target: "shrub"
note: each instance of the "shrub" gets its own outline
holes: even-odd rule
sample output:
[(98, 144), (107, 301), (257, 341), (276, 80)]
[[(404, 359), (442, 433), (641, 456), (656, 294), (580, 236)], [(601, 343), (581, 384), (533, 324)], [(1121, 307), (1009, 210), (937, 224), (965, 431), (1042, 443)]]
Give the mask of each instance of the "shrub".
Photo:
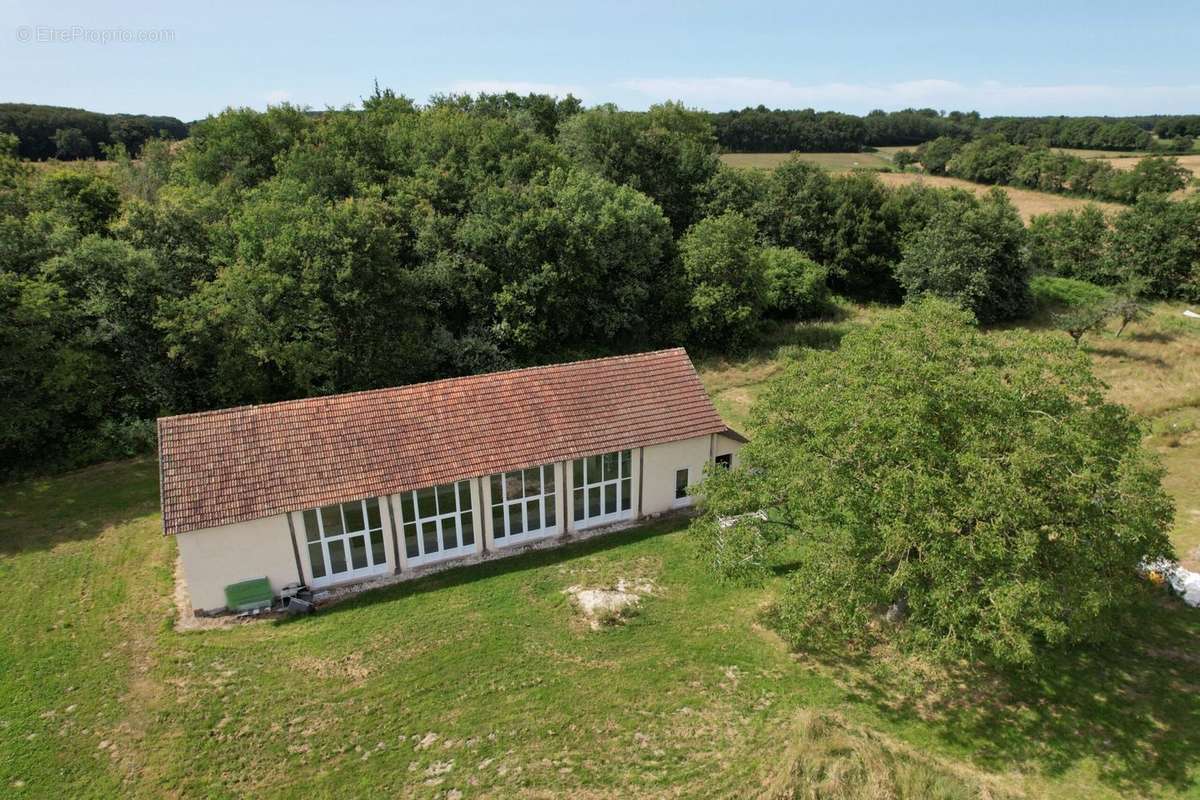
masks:
[(985, 199), (977, 203), (948, 205), (936, 212), (928, 225), (906, 241), (902, 248), (903, 258), (895, 273), (910, 298), (931, 295), (950, 300), (973, 312), (980, 322), (988, 323), (1025, 317), (1031, 310), (1028, 268), (1024, 254), (1025, 228), (1010, 200), (1000, 189), (993, 189)]
[(763, 254), (765, 269), (765, 303), (768, 310), (779, 315), (803, 318), (819, 315), (827, 305), (829, 297), (827, 282), (828, 270), (793, 248), (767, 248)]
[(1037, 308), (1041, 310), (1060, 308), (1076, 308), (1101, 305), (1112, 301), (1114, 295), (1109, 290), (1085, 281), (1069, 278), (1046, 275), (1037, 275), (1030, 280), (1030, 290)]
[(1108, 232), (1108, 221), (1100, 208), (1090, 204), (1080, 209), (1037, 215), (1031, 220), (1028, 230), (1028, 247), (1030, 266), (1035, 272), (1043, 272), (1103, 284), (1110, 284), (1117, 281), (1117, 277), (1109, 273), (1109, 266), (1105, 258)]
[(690, 228), (680, 242), (681, 258), (689, 294), (689, 323), (692, 339), (703, 346), (740, 348), (750, 344), (758, 325), (764, 298), (764, 263), (762, 249), (757, 245), (755, 224), (740, 213), (728, 212), (718, 217), (705, 219)]

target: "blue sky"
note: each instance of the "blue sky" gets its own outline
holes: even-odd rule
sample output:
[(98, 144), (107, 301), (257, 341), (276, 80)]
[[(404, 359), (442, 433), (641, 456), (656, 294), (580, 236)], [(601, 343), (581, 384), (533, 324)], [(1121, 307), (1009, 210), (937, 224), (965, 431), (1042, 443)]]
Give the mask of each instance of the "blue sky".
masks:
[[(1200, 2), (1110, 2), (901, 3), (864, 0), (844, 7), (796, 2), (736, 3), (535, 2), (516, 4), (456, 2), (327, 4), (244, 0), (240, 3), (60, 2), (0, 1), (0, 100), (76, 106), (100, 111), (169, 114), (190, 121), (231, 105), (263, 106), (284, 100), (318, 108), (358, 103), (375, 81), (421, 101), (434, 92), (497, 90), (572, 92), (589, 104), (612, 101), (631, 109), (668, 99), (715, 110), (750, 105), (841, 110), (854, 113), (911, 106), (976, 109), (986, 114), (1089, 114), (1200, 113)], [(158, 41), (110, 41), (115, 36)]]

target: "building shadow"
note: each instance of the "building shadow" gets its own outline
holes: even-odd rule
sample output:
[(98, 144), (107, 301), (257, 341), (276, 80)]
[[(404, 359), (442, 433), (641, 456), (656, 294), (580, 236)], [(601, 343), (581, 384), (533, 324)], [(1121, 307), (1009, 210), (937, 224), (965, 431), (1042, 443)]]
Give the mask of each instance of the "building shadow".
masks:
[[(559, 546), (528, 550), (478, 563), (447, 567), (443, 570), (386, 586), (364, 590), (359, 594), (318, 609), (317, 615), (324, 617), (421, 594), (458, 587), (493, 578), (557, 565), (681, 530), (687, 527), (691, 519), (686, 516), (672, 516), (632, 528), (594, 535), (588, 538), (565, 542)], [(275, 625), (289, 625), (305, 621), (308, 617), (285, 617), (275, 621)]]

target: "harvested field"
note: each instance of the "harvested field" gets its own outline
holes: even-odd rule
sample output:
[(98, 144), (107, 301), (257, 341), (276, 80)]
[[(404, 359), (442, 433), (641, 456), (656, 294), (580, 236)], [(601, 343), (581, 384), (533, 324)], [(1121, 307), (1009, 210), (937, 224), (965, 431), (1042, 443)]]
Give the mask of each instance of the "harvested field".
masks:
[[(1098, 206), (1107, 212), (1115, 213), (1125, 209), (1123, 205), (1010, 187), (1000, 187), (1009, 195), (1024, 219), (1028, 222), (1034, 215), (1079, 208), (1090, 204)], [(984, 195), (994, 187), (955, 178), (923, 175), (915, 173), (885, 173), (880, 175), (881, 182), (889, 186), (898, 186), (922, 182), (937, 188), (958, 188), (973, 192), (978, 195)]]

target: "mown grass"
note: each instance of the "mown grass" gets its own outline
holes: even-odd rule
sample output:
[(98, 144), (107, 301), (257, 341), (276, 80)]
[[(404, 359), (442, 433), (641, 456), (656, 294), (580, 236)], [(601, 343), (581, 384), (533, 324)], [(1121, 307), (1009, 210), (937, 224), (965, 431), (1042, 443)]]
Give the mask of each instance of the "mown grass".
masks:
[[(968, 665), (934, 666), (884, 647), (862, 657), (837, 652), (796, 656), (762, 624), (762, 614), (796, 554), (781, 554), (777, 578), (762, 588), (717, 585), (698, 563), (681, 520), (666, 520), (591, 541), (454, 571), (369, 593), (307, 619), (182, 633), (170, 626), (174, 545), (160, 535), (155, 464), (139, 460), (0, 487), (0, 579), (5, 589), (0, 644), (0, 786), (12, 797), (448, 797), (794, 797), (1200, 797), (1200, 615), (1161, 595), (1148, 602), (1115, 646), (1064, 653), (1036, 673), (1000, 674)], [(1154, 408), (1163, 400), (1132, 391), (1135, 382), (1165, 381), (1170, 410), (1153, 415), (1149, 445), (1162, 451), (1180, 509), (1200, 507), (1200, 438), (1191, 430), (1197, 406), (1185, 400), (1200, 381), (1187, 378), (1200, 337), (1179, 325), (1176, 308), (1162, 306), (1151, 320), (1113, 340), (1111, 332), (1085, 341), (1114, 390)], [(741, 408), (738, 391), (753, 395), (784, 359), (806, 347), (835, 347), (847, 330), (886, 309), (843, 305), (825, 321), (779, 325), (766, 345), (742, 359), (700, 362), (702, 376), (725, 410)], [(596, 631), (579, 622), (563, 590), (571, 584), (606, 585), (621, 577), (652, 580), (657, 590), (628, 623)], [(1180, 523), (1175, 543), (1200, 545), (1200, 529)], [(1124, 356), (1094, 351), (1129, 347)]]

